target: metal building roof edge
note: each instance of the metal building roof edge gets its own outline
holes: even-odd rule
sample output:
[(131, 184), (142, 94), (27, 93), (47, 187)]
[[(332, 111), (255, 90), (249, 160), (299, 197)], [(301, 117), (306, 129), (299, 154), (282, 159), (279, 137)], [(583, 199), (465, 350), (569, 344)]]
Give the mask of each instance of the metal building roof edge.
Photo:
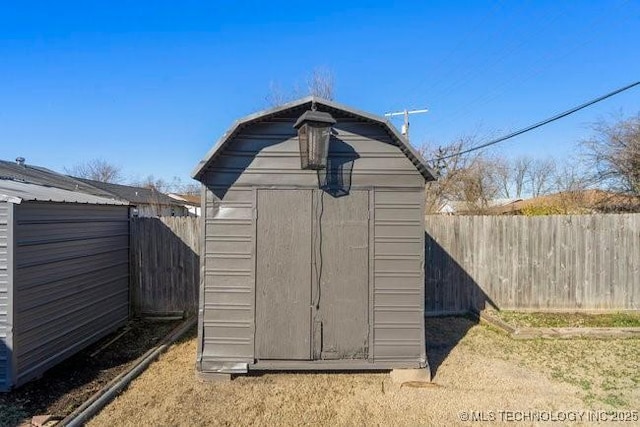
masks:
[(23, 199), (19, 197), (7, 195), (5, 194), (0, 194), (0, 202), (3, 202), (15, 204), (19, 204), (21, 203)]
[(69, 190), (37, 184), (10, 180), (0, 180), (0, 201), (17, 204), (24, 202), (72, 203), (77, 204), (127, 206), (131, 205), (128, 202), (120, 200), (97, 196), (82, 192)]
[(210, 164), (226, 146), (239, 128), (252, 122), (268, 116), (277, 114), (287, 110), (299, 107), (308, 103), (315, 103), (331, 108), (343, 111), (381, 125), (397, 140), (402, 151), (412, 162), (420, 174), (424, 177), (426, 181), (434, 181), (437, 179), (435, 173), (427, 164), (425, 160), (421, 155), (397, 129), (390, 124), (388, 120), (380, 116), (353, 108), (336, 102), (313, 96), (309, 96), (272, 108), (263, 110), (246, 116), (235, 121), (232, 125), (216, 142), (201, 161), (196, 165), (191, 174), (192, 178), (198, 180), (206, 169)]

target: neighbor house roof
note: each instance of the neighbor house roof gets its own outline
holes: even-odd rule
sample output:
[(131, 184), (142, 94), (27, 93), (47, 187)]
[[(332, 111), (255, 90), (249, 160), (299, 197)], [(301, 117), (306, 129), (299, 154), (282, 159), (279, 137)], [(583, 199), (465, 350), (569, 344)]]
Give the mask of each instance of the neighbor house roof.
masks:
[(427, 182), (436, 180), (436, 174), (431, 170), (422, 157), (410, 144), (406, 138), (392, 125), (385, 118), (365, 112), (331, 101), (313, 96), (309, 96), (277, 107), (252, 114), (236, 121), (232, 126), (216, 143), (192, 172), (192, 177), (198, 179), (219, 155), (239, 131), (248, 125), (271, 116), (275, 116), (288, 110), (299, 108), (308, 104), (309, 109), (313, 103), (330, 112), (336, 111), (382, 126), (398, 145), (404, 154), (408, 157)]
[(184, 204), (152, 188), (131, 186), (97, 181), (81, 178), (74, 178), (88, 185), (99, 189), (121, 199), (126, 200), (134, 204), (150, 204), (176, 206), (184, 207)]
[(168, 196), (175, 199), (187, 203), (185, 204), (195, 205), (199, 206), (201, 203), (201, 199), (200, 195), (188, 194), (179, 194), (169, 193)]
[(0, 201), (19, 204), (23, 201), (57, 202), (70, 203), (96, 204), (109, 205), (128, 205), (127, 202), (110, 198), (102, 197), (76, 191), (72, 191), (54, 187), (17, 181), (10, 179), (0, 179)]
[(544, 206), (554, 206), (581, 209), (585, 209), (595, 211), (629, 211), (640, 210), (640, 197), (629, 195), (616, 193), (595, 189), (590, 189), (556, 193), (522, 200), (509, 205), (492, 208), (489, 213), (496, 214), (519, 214), (528, 208)]

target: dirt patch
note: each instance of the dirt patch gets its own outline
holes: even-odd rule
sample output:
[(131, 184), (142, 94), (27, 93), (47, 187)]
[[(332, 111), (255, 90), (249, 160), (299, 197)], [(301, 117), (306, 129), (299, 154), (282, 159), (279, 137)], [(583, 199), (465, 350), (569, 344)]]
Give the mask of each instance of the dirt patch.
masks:
[(13, 426), (36, 415), (45, 414), (66, 416), (120, 373), (129, 367), (131, 363), (153, 346), (177, 325), (180, 321), (132, 321), (124, 328), (129, 328), (127, 332), (111, 344), (93, 356), (90, 356), (124, 330), (117, 331), (47, 371), (42, 377), (8, 393), (0, 393), (0, 426)]
[(496, 317), (516, 328), (528, 327), (545, 328), (575, 328), (579, 327), (594, 328), (619, 327), (619, 328), (640, 327), (640, 313), (630, 312), (602, 313), (603, 314), (583, 313), (553, 313), (505, 311), (491, 311), (491, 315)]
[[(201, 383), (196, 380), (194, 371), (196, 344), (193, 334), (177, 343), (144, 373), (131, 384), (129, 388), (90, 422), (89, 426), (186, 425), (438, 425), (462, 424), (461, 413), (508, 410), (519, 411), (535, 410), (546, 411), (604, 409), (615, 407), (637, 408), (640, 401), (635, 384), (640, 378), (638, 363), (640, 340), (600, 341), (582, 340), (517, 342), (494, 328), (463, 318), (427, 319), (429, 361), (436, 371), (433, 387), (400, 387), (391, 383), (388, 373), (270, 373), (262, 375), (239, 376), (230, 383)], [(590, 381), (590, 388), (586, 389), (583, 380)]]

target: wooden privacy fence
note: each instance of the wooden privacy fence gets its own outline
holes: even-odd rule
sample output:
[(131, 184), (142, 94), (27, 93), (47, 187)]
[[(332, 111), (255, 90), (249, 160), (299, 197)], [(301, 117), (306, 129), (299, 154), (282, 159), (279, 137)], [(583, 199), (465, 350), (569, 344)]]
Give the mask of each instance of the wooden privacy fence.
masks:
[(169, 314), (179, 312), (195, 313), (197, 309), (199, 283), (200, 219), (193, 217), (163, 217), (161, 218), (132, 218), (130, 225), (130, 266), (132, 309), (135, 314)]
[(427, 216), (426, 221), (425, 249), (426, 253), (426, 312), (435, 314), (462, 312), (472, 309), (481, 309), (493, 305), (501, 309), (580, 310), (640, 310), (640, 214), (616, 215), (543, 216), (539, 217), (511, 216)]
[[(427, 314), (463, 313), (472, 309), (478, 310), (492, 305), (501, 309), (578, 310), (640, 310), (640, 214), (616, 215), (552, 216), (536, 217), (512, 216), (427, 216), (425, 232), (425, 288)], [(197, 309), (199, 283), (200, 219), (191, 217), (167, 217), (163, 218), (136, 218), (131, 220), (131, 288), (133, 310), (137, 313), (169, 313), (181, 311), (195, 313)]]

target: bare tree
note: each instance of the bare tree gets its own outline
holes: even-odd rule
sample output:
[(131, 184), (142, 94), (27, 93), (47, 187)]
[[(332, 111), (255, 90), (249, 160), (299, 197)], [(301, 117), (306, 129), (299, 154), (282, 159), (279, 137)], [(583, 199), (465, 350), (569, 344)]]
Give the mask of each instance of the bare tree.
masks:
[(536, 197), (549, 193), (553, 188), (553, 182), (556, 166), (553, 159), (535, 159), (528, 156), (521, 156), (509, 161), (502, 159), (497, 159), (495, 165), (495, 175), (499, 182), (500, 194), (507, 198), (521, 198), (529, 196)]
[(496, 178), (499, 182), (500, 189), (500, 193), (503, 197), (510, 198), (514, 197), (521, 198), (526, 191), (528, 174), (529, 175), (531, 166), (534, 161), (530, 157), (522, 156), (510, 161), (503, 159), (496, 159), (495, 166), (495, 174)]
[(283, 90), (279, 83), (275, 81), (271, 81), (269, 85), (269, 91), (265, 97), (265, 101), (267, 102), (269, 106), (277, 106), (282, 105), (296, 98), (296, 94), (298, 93), (297, 87), (294, 91), (290, 92)]
[(558, 194), (560, 213), (573, 213), (582, 206), (584, 205), (584, 191), (587, 187), (587, 183), (577, 166), (577, 162), (573, 161), (568, 161), (562, 166), (556, 168), (551, 178), (553, 184), (553, 188)]
[(635, 195), (640, 195), (640, 113), (627, 119), (619, 118), (614, 121), (601, 120), (593, 124), (594, 136), (581, 142), (584, 149), (583, 157), (585, 165), (590, 172), (591, 181), (595, 184), (617, 192), (623, 192)]
[(329, 68), (323, 67), (316, 67), (305, 77), (307, 87), (303, 88), (297, 83), (294, 84), (291, 90), (286, 90), (282, 88), (278, 82), (272, 81), (269, 86), (269, 91), (265, 97), (265, 100), (269, 106), (275, 107), (305, 96), (311, 95), (329, 100), (335, 100), (335, 81), (333, 73)]
[(102, 159), (94, 159), (83, 163), (79, 163), (69, 168), (65, 167), (64, 169), (66, 173), (72, 176), (108, 183), (116, 183), (121, 182), (123, 178), (121, 168)]
[(548, 159), (537, 159), (530, 161), (525, 172), (524, 172), (530, 187), (530, 193), (532, 197), (538, 197), (549, 193), (553, 188), (554, 175), (556, 174), (556, 162), (550, 158)]
[(489, 202), (499, 194), (500, 188), (495, 172), (496, 170), (495, 163), (492, 159), (481, 156), (475, 159), (469, 166), (469, 167), (460, 174), (460, 191), (463, 200), (468, 203), (468, 210), (481, 213), (490, 206)]
[(152, 175), (149, 175), (144, 179), (135, 184), (137, 186), (147, 188), (159, 192), (164, 193), (169, 191), (169, 185), (170, 185), (167, 181), (162, 178), (157, 178)]
[(195, 195), (200, 195), (200, 190), (201, 188), (199, 184), (195, 183), (187, 183), (182, 186), (180, 190), (180, 193), (184, 194)]
[(513, 163), (513, 182), (515, 191), (513, 195), (517, 198), (523, 197), (526, 191), (527, 181), (531, 182), (531, 177), (532, 169), (535, 163), (535, 161), (529, 157), (525, 156), (521, 156), (523, 157), (516, 158)]
[(335, 85), (334, 76), (330, 69), (323, 67), (316, 67), (307, 78), (307, 86), (309, 94), (318, 97), (328, 100), (334, 100), (335, 93)]
[(131, 181), (131, 185), (148, 188), (161, 193), (199, 194), (200, 190), (200, 186), (195, 183), (184, 183), (181, 178), (174, 176), (170, 181), (163, 178), (152, 175), (149, 175), (145, 178)]
[(499, 170), (500, 162), (482, 152), (477, 151), (466, 153), (461, 153), (476, 144), (477, 138), (473, 136), (465, 136), (450, 144), (435, 148), (426, 143), (420, 150), (424, 157), (429, 160), (438, 177), (437, 181), (428, 183), (426, 189), (426, 212), (437, 213), (446, 202), (463, 202), (466, 206), (466, 210), (481, 212), (489, 206), (488, 202), (499, 194), (500, 189)]
[(511, 198), (513, 193), (512, 184), (512, 171), (510, 163), (504, 159), (496, 159), (495, 170), (495, 174), (496, 178), (500, 191), (500, 196), (507, 198)]
[(469, 156), (458, 154), (471, 145), (472, 138), (462, 138), (453, 143), (436, 147), (429, 144), (425, 144), (420, 148), (420, 152), (436, 173), (437, 177), (437, 181), (429, 182), (426, 187), (426, 211), (430, 213), (438, 213), (445, 202), (459, 200), (460, 195), (458, 193), (459, 184), (461, 172), (467, 167), (470, 162)]

